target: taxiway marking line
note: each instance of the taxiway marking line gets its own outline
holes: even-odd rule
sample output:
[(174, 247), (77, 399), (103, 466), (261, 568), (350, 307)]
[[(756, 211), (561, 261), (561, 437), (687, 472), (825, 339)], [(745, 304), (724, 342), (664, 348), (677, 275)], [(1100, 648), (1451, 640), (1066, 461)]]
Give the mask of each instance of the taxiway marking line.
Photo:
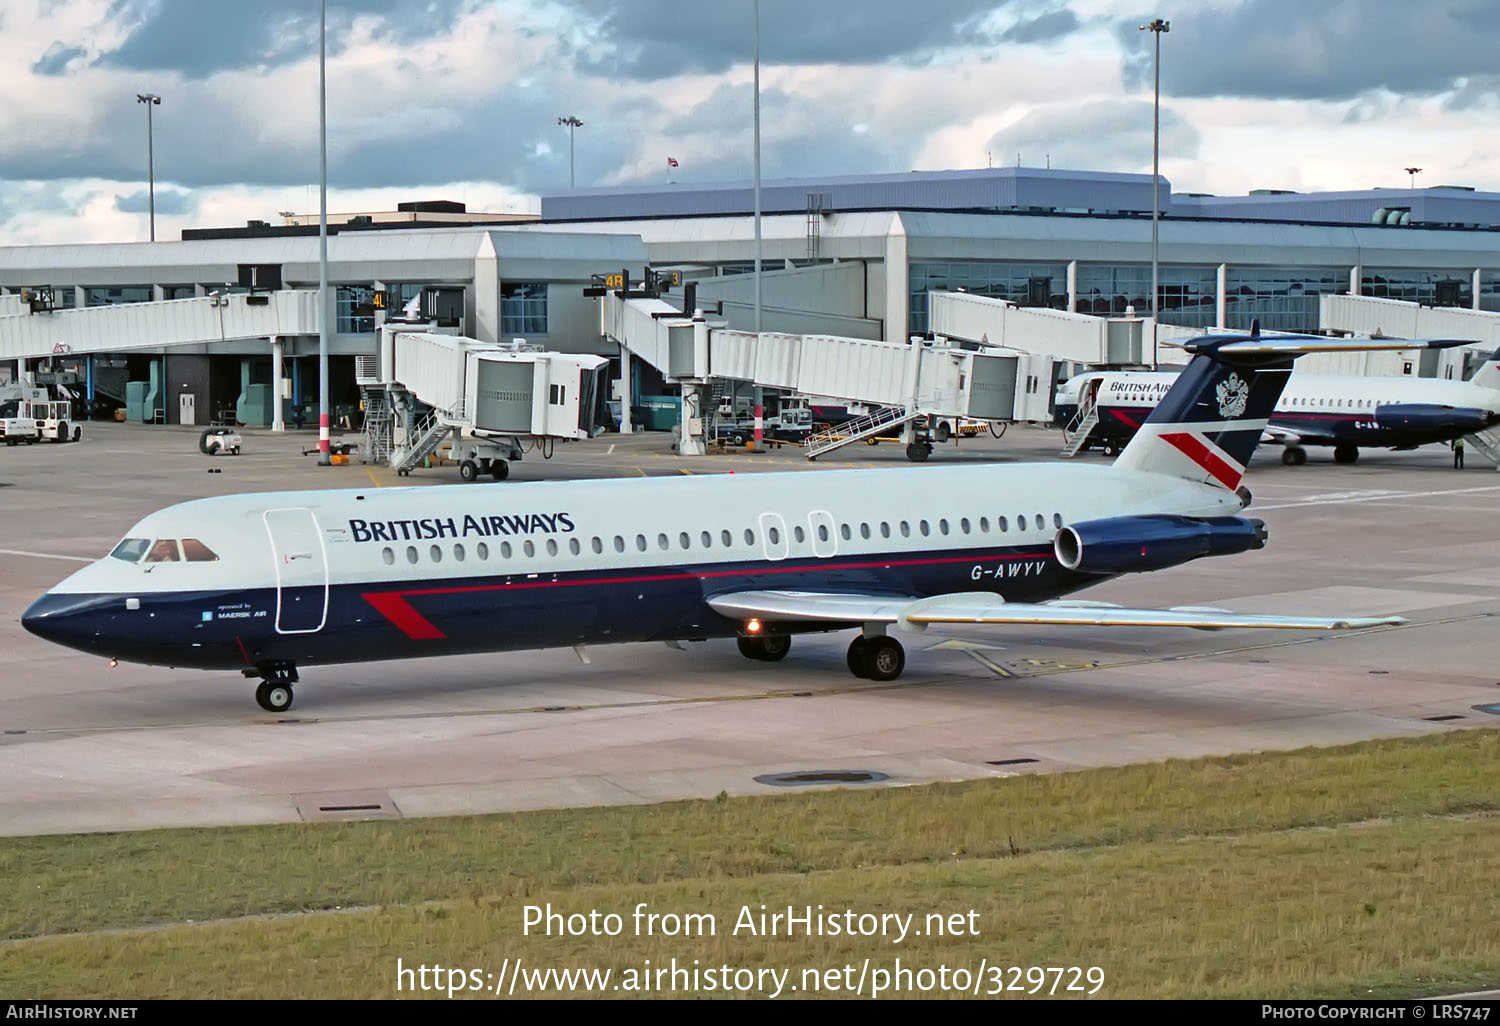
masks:
[(1328, 505), (1385, 502), (1407, 498), (1416, 498), (1500, 491), (1500, 485), (1460, 489), (1407, 492), (1389, 492), (1377, 491), (1361, 496), (1344, 496), (1268, 505), (1252, 504), (1251, 509), (1255, 511), (1310, 507)]
[(95, 563), (95, 558), (7, 549), (0, 549), (0, 555), (7, 555), (36, 558), (69, 561), (85, 563)]
[(376, 487), (384, 487), (375, 476), (373, 472), (370, 468), (366, 467), (365, 471), (367, 475)]

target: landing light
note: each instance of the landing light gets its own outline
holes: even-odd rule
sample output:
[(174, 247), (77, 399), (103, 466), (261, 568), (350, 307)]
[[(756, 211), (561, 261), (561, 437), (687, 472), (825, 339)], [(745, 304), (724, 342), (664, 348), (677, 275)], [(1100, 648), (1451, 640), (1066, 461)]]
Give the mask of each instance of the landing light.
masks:
[(114, 668), (118, 666), (118, 658), (111, 658), (109, 661), (109, 667)]
[(759, 634), (762, 630), (763, 624), (757, 619), (751, 619), (746, 624), (746, 630), (750, 635)]

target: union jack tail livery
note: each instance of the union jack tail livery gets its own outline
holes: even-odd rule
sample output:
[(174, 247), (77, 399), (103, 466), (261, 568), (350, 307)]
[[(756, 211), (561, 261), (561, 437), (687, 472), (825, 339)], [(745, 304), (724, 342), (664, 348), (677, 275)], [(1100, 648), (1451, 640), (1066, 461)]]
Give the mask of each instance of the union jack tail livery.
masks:
[(1242, 478), (1288, 380), (1295, 358), (1314, 352), (1344, 352), (1395, 349), (1445, 348), (1465, 344), (1463, 340), (1429, 340), (1328, 338), (1305, 335), (1260, 336), (1258, 321), (1248, 335), (1205, 335), (1180, 344), (1194, 357), (1116, 461), (1120, 469), (1153, 472), (1239, 492)]

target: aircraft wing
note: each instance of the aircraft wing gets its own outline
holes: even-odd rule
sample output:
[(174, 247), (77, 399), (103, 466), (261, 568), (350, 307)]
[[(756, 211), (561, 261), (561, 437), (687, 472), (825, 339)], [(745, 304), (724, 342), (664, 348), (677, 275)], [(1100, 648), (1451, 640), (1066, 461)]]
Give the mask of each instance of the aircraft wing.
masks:
[(934, 624), (958, 624), (1182, 627), (1206, 630), (1238, 628), (1257, 629), (1342, 630), (1399, 625), (1408, 621), (1400, 617), (1352, 617), (1330, 618), (1244, 614), (1207, 607), (1177, 607), (1166, 609), (1135, 609), (1095, 602), (1060, 600), (1042, 603), (1011, 603), (989, 593), (956, 593), (922, 599), (887, 595), (764, 590), (729, 593), (709, 598), (708, 605), (721, 615), (734, 619), (758, 619), (766, 622), (873, 623), (893, 624), (919, 632)]
[(1300, 433), (1273, 425), (1269, 425), (1262, 431), (1261, 444), (1295, 445), (1301, 443), (1304, 436)]

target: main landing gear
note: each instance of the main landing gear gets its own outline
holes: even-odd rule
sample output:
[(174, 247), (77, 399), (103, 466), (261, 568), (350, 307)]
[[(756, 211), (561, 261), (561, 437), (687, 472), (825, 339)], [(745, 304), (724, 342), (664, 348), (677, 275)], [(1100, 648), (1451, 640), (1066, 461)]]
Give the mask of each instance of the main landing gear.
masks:
[(1282, 461), (1284, 465), (1291, 466), (1299, 466), (1305, 464), (1307, 459), (1307, 455), (1306, 450), (1299, 446), (1285, 446), (1282, 456)]
[(294, 700), (293, 685), (299, 680), (295, 666), (268, 666), (242, 671), (245, 676), (257, 676), (262, 679), (256, 690), (256, 701), (266, 712), (281, 713), (290, 708)]
[(905, 659), (904, 649), (898, 641), (887, 636), (866, 637), (862, 635), (851, 642), (846, 659), (849, 670), (855, 677), (883, 682), (894, 680), (904, 671)]
[(1353, 464), (1357, 461), (1359, 453), (1358, 447), (1353, 444), (1344, 443), (1336, 446), (1334, 450), (1334, 462), (1337, 464)]
[(758, 661), (774, 662), (782, 660), (789, 652), (791, 639), (788, 635), (772, 636), (739, 637), (737, 642), (740, 653), (747, 658)]

